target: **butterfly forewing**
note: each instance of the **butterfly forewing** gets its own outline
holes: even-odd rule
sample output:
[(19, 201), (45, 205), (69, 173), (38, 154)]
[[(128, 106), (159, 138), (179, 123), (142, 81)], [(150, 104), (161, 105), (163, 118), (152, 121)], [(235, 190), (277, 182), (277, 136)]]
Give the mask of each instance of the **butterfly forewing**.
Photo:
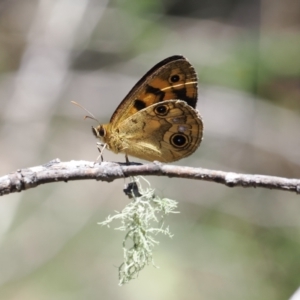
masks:
[(194, 108), (196, 107), (197, 99), (197, 75), (192, 65), (182, 56), (177, 55), (167, 58), (156, 65), (144, 75), (132, 89), (118, 107), (112, 116), (110, 121), (114, 127), (125, 119), (131, 116), (139, 111), (156, 103), (167, 100), (175, 99), (179, 99), (186, 102), (189, 105)]

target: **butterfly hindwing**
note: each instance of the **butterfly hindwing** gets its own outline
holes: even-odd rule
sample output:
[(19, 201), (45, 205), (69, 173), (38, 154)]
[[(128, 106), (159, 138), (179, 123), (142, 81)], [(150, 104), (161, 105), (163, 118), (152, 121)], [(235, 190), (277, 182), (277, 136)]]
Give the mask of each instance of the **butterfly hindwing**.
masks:
[(120, 125), (119, 136), (123, 141), (124, 149), (121, 151), (130, 155), (151, 161), (156, 160), (163, 162), (168, 162), (175, 161), (191, 154), (197, 149), (202, 139), (203, 124), (199, 113), (185, 102), (180, 100), (170, 100), (155, 104), (146, 108), (123, 121)]

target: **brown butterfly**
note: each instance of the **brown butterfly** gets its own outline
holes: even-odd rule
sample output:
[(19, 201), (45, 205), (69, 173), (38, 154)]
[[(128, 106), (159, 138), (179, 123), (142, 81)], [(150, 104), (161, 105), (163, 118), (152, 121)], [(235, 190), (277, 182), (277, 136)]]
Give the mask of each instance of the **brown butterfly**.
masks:
[(149, 161), (172, 162), (190, 155), (198, 148), (202, 139), (203, 129), (203, 123), (199, 114), (196, 109), (197, 97), (197, 76), (195, 71), (191, 64), (182, 56), (176, 55), (165, 59), (156, 65), (141, 78), (117, 108), (113, 114), (108, 124), (100, 125), (92, 128), (94, 135), (102, 141), (108, 149), (116, 153), (125, 153), (127, 161), (127, 155), (129, 155)]

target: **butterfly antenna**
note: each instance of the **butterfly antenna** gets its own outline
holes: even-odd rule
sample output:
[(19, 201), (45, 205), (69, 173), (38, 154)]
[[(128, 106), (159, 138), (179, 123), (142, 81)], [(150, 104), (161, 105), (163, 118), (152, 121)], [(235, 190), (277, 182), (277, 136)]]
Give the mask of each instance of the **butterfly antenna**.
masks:
[(89, 114), (85, 116), (84, 119), (85, 119), (89, 118), (98, 122), (99, 125), (100, 123), (91, 112), (84, 107), (82, 106), (78, 103), (74, 101), (71, 101), (71, 103), (79, 107), (84, 110), (84, 111), (88, 113)]

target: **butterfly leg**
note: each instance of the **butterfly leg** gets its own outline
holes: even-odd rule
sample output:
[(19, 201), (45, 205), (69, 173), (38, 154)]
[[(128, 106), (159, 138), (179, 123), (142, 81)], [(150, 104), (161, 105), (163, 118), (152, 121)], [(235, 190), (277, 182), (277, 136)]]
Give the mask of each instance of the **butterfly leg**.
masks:
[(105, 147), (106, 149), (107, 144), (102, 144), (104, 143), (97, 142), (96, 145), (97, 143), (97, 148), (100, 153), (97, 158), (96, 161), (100, 160), (98, 159), (101, 158), (101, 162), (103, 162), (103, 154)]
[(125, 157), (126, 163), (128, 166), (130, 163), (130, 161), (129, 161), (127, 153), (125, 153)]

